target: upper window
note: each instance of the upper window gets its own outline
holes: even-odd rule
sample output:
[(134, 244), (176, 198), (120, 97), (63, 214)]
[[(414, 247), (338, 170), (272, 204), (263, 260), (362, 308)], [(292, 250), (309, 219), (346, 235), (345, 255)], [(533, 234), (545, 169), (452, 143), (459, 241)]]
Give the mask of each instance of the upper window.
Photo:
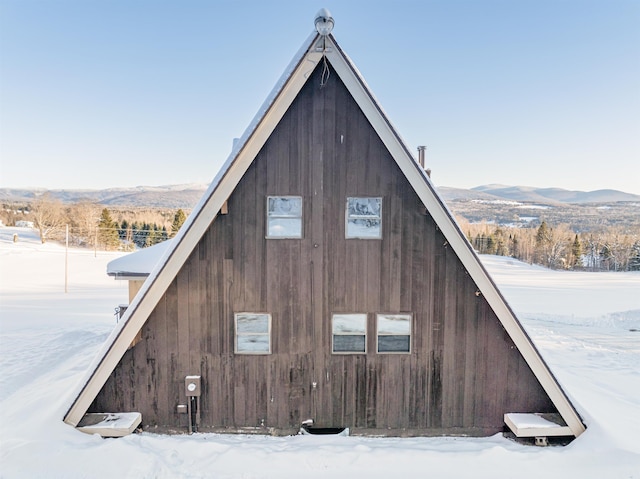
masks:
[(378, 197), (348, 197), (346, 204), (346, 238), (375, 239), (382, 239), (382, 198)]
[(412, 314), (377, 314), (377, 353), (409, 353), (411, 345), (411, 324)]
[(302, 238), (302, 197), (298, 196), (267, 196), (267, 238)]
[(271, 315), (264, 313), (235, 313), (235, 327), (236, 333), (235, 352), (239, 354), (271, 354), (271, 349), (270, 335), (271, 331)]
[(332, 353), (366, 353), (366, 334), (367, 314), (334, 314), (332, 318)]

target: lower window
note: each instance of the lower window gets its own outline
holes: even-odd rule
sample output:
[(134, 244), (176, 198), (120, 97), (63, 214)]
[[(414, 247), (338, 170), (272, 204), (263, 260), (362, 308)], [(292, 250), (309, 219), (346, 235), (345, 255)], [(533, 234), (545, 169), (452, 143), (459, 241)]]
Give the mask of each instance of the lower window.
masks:
[(412, 314), (377, 314), (377, 353), (410, 353), (411, 349), (411, 332)]
[(357, 313), (355, 314), (333, 314), (332, 319), (332, 352), (341, 354), (358, 353), (366, 353), (366, 334), (367, 314)]
[(270, 339), (271, 329), (271, 315), (266, 313), (244, 313), (235, 313), (235, 330), (236, 334), (235, 349), (235, 353), (240, 354), (271, 354), (271, 343)]

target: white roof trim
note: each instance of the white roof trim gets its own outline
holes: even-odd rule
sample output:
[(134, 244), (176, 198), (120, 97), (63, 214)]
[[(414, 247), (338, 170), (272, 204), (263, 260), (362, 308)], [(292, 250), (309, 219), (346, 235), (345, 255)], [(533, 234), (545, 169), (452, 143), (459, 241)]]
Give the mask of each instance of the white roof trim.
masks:
[[(223, 204), (231, 194), (305, 83), (308, 77), (322, 57), (322, 52), (314, 49), (318, 34), (312, 34), (299, 51), (214, 180), (175, 238), (173, 248), (166, 253), (149, 277), (91, 367), (64, 419), (66, 423), (76, 426), (141, 328), (176, 275), (214, 219)], [(546, 392), (575, 436), (581, 434), (585, 428), (577, 413), (485, 269), (427, 176), (417, 163), (383, 112), (356, 68), (336, 43), (330, 34), (326, 39), (328, 46), (326, 53), (328, 59), (422, 201), (447, 240), (483, 294)]]
[(173, 247), (166, 252), (151, 273), (101, 350), (94, 359), (78, 389), (73, 396), (73, 401), (63, 421), (76, 427), (79, 422), (138, 332), (142, 327), (182, 266), (212, 222), (278, 123), (299, 92), (322, 55), (313, 49), (319, 35), (313, 32), (298, 52), (241, 138), (235, 145), (231, 154), (173, 240)]
[(443, 201), (437, 193), (429, 178), (415, 160), (381, 109), (352, 62), (339, 49), (338, 45), (331, 41), (334, 47), (327, 53), (327, 57), (345, 85), (361, 108), (371, 124), (424, 204), (445, 237), (481, 291), (548, 395), (576, 437), (585, 431), (585, 427), (572, 405), (517, 319), (479, 259)]

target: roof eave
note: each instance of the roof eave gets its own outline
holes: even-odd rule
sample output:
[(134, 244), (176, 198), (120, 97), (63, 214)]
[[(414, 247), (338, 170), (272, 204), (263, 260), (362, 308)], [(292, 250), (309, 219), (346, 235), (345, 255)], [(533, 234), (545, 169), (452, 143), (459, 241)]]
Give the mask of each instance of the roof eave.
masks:
[(112, 277), (116, 280), (139, 280), (147, 278), (149, 275), (149, 273), (130, 272), (122, 271), (116, 272), (107, 272), (107, 275)]
[(330, 35), (331, 44), (335, 48), (328, 51), (327, 55), (332, 65), (361, 108), (406, 177), (431, 214), (434, 220), (453, 249), (458, 256), (503, 325), (540, 382), (542, 386), (576, 437), (586, 429), (579, 415), (526, 332), (463, 233), (450, 210), (437, 192), (429, 177), (415, 159), (381, 108), (355, 66)]
[(124, 315), (122, 319), (92, 363), (87, 374), (64, 417), (64, 423), (76, 426), (132, 341), (142, 327), (184, 262), (217, 215), (223, 204), (231, 194), (263, 145), (269, 137), (307, 79), (305, 73), (313, 71), (322, 54), (314, 49), (319, 35), (313, 32), (293, 59), (252, 122), (236, 145), (221, 169), (174, 239), (174, 244), (158, 263)]

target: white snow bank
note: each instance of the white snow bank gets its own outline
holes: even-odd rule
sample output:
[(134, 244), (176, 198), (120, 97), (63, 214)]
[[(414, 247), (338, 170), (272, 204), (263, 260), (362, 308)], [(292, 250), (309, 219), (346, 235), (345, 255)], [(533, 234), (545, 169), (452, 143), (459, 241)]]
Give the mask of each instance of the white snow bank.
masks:
[[(638, 276), (594, 273), (577, 288), (572, 273), (554, 272), (499, 258), (482, 258), (518, 314), (525, 312), (523, 322), (539, 349), (587, 422), (588, 430), (567, 447), (538, 448), (515, 443), (498, 435), (487, 438), (378, 438), (315, 436), (276, 437), (204, 434), (169, 436), (146, 433), (110, 440), (82, 433), (62, 423), (62, 417), (71, 402), (70, 394), (115, 324), (114, 307), (127, 300), (127, 284), (110, 279), (105, 272), (106, 264), (120, 254), (75, 250), (69, 250), (69, 293), (64, 293), (64, 247), (23, 239), (13, 244), (11, 229), (0, 228), (0, 473), (3, 478), (239, 478), (381, 478), (396, 477), (475, 478), (623, 478), (640, 479), (640, 334), (621, 327), (611, 318), (640, 308), (624, 294), (637, 291)], [(551, 295), (550, 280), (567, 295)], [(572, 297), (574, 313), (567, 313), (564, 303)], [(582, 302), (594, 305), (592, 313)], [(598, 302), (590, 297), (598, 292)]]
[(640, 272), (598, 272), (549, 270), (540, 266), (527, 264), (509, 257), (486, 255), (480, 255), (481, 260), (516, 313), (537, 313), (578, 318), (580, 323), (585, 319), (599, 318), (615, 313), (619, 319), (626, 315), (637, 318), (640, 311)]

